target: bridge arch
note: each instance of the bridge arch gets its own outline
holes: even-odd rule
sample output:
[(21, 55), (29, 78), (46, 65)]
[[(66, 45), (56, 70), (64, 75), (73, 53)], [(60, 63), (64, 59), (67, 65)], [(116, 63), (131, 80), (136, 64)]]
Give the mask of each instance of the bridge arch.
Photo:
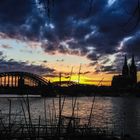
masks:
[(14, 72), (1, 72), (0, 75), (0, 86), (7, 87), (21, 87), (30, 86), (43, 87), (47, 86), (49, 82), (47, 81), (42, 77), (38, 75), (32, 73), (26, 72), (21, 72), (18, 71)]

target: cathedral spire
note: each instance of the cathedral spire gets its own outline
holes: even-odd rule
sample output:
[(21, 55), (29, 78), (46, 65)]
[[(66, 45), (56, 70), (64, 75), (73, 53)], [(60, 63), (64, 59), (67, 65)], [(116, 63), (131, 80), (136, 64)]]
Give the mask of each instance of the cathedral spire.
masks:
[(138, 82), (137, 81), (137, 68), (135, 64), (134, 55), (132, 55), (132, 58), (130, 68), (130, 75), (134, 83)]
[(122, 71), (122, 75), (127, 76), (129, 75), (129, 71), (127, 63), (127, 56), (125, 55), (124, 63)]

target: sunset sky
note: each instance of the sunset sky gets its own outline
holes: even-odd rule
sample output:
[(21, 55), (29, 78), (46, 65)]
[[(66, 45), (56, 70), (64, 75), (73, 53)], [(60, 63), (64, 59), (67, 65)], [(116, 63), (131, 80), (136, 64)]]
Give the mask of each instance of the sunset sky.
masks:
[[(44, 9), (43, 0), (1, 0), (0, 3), (0, 72), (7, 71), (24, 71), (31, 72), (42, 75), (53, 82), (58, 80), (59, 73), (62, 72), (62, 80), (69, 80), (70, 73), (72, 72), (71, 81), (78, 81), (79, 68), (81, 64), (80, 77), (80, 83), (89, 84), (97, 84), (102, 78), (103, 80), (102, 85), (109, 85), (113, 75), (121, 74), (122, 64), (123, 66), (124, 55), (127, 55), (129, 64), (131, 61), (131, 55), (134, 54), (138, 72), (140, 69), (139, 65), (140, 63), (140, 28), (138, 20), (140, 16), (140, 8), (134, 14), (134, 11), (137, 7), (137, 0), (64, 0), (49, 0), (50, 4), (50, 19), (48, 16), (47, 10)], [(138, 73), (138, 80), (140, 78)]]

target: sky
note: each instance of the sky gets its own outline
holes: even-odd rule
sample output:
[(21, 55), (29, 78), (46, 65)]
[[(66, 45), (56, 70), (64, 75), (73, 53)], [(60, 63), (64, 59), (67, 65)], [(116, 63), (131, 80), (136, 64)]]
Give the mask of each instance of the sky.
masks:
[[(140, 65), (140, 28), (139, 23), (140, 13), (140, 9), (138, 9), (138, 0), (65, 0), (45, 0), (50, 3), (49, 8), (45, 8), (43, 4), (44, 0), (1, 0), (0, 3), (0, 72), (7, 71), (23, 71), (32, 72), (43, 76), (48, 80), (53, 82), (59, 80), (59, 74), (61, 71), (63, 80), (71, 80), (77, 82), (79, 70), (80, 68), (80, 83), (87, 84), (98, 84), (101, 79), (103, 79), (102, 84), (105, 85), (110, 85), (113, 75), (121, 74), (121, 70), (123, 65), (124, 57), (126, 54), (128, 59), (128, 64), (130, 64), (132, 54), (134, 54), (138, 71), (140, 70), (139, 63)], [(138, 80), (140, 79), (138, 72)]]

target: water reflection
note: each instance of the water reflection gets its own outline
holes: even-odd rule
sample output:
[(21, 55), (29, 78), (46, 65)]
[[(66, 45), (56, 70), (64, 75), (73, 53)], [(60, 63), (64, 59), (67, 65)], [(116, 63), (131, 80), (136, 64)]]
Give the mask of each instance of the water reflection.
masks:
[[(113, 131), (120, 134), (122, 133), (135, 135), (140, 136), (140, 107), (140, 103), (139, 98), (113, 97), (96, 97), (93, 109), (92, 117), (91, 121), (94, 126), (102, 128), (106, 128), (111, 131)], [(48, 119), (52, 118), (56, 112), (56, 116), (57, 114), (58, 116), (59, 104), (58, 98), (30, 98), (29, 101), (30, 102), (31, 114), (33, 120), (37, 120), (41, 115), (41, 119), (44, 120), (45, 116), (44, 105), (44, 99), (46, 103), (46, 115)], [(81, 123), (83, 124), (88, 122), (89, 115), (91, 110), (92, 102), (93, 97), (78, 97), (77, 100), (75, 110), (75, 114), (76, 116), (81, 118)], [(19, 98), (10, 98), (12, 102), (12, 114), (23, 114), (21, 105), (21, 101), (24, 104), (23, 100)], [(66, 98), (63, 110), (62, 115), (69, 116), (71, 116), (72, 112), (72, 98)], [(3, 114), (4, 114), (8, 113), (9, 107), (9, 103), (8, 98), (0, 98), (0, 109)], [(25, 110), (26, 112), (25, 113), (27, 114), (27, 110)], [(25, 104), (24, 107), (26, 108)]]
[[(139, 109), (140, 105), (139, 98), (127, 97), (125, 98), (118, 98), (116, 101), (114, 97), (112, 100), (113, 108), (115, 116), (115, 120), (117, 121), (116, 124), (120, 124), (119, 125), (118, 129), (121, 129), (122, 133), (136, 135), (140, 135), (140, 113)], [(117, 123), (118, 122), (120, 123)]]

